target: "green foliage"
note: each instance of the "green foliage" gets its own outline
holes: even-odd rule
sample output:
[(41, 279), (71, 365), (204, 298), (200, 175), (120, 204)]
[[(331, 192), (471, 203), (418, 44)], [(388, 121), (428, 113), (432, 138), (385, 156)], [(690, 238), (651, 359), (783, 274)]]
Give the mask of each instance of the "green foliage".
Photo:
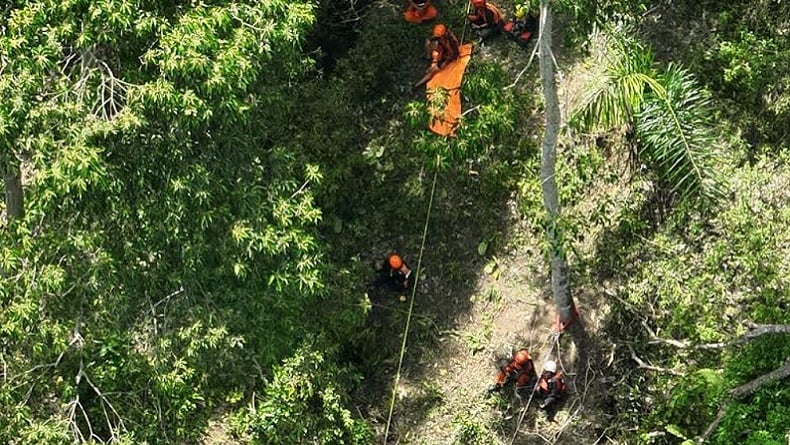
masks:
[(644, 0), (551, 0), (551, 7), (555, 14), (568, 17), (573, 26), (563, 27), (562, 35), (570, 47), (576, 48), (584, 45), (588, 40), (589, 34), (598, 27), (605, 27), (613, 23), (621, 23), (634, 24), (639, 22), (639, 17), (646, 12), (652, 3)]
[(372, 431), (362, 420), (354, 419), (350, 411), (345, 408), (344, 388), (350, 384), (348, 372), (326, 360), (332, 354), (327, 351), (319, 352), (316, 344), (309, 342), (281, 364), (274, 368), (273, 379), (264, 386), (260, 400), (254, 393), (248, 409), (238, 412), (233, 421), (235, 433), (243, 439), (244, 443), (282, 445), (315, 443), (328, 444), (366, 444), (372, 441)]
[[(322, 245), (316, 231), (323, 218), (313, 193), (323, 185), (323, 169), (306, 160), (290, 135), (298, 107), (291, 96), (292, 82), (311, 73), (311, 60), (300, 52), (301, 39), (313, 22), (313, 3), (235, 1), (204, 3), (109, 1), (26, 2), (3, 9), (0, 124), (3, 162), (15, 162), (29, 172), (26, 190), (27, 218), (15, 227), (2, 227), (0, 246), (4, 273), (0, 290), (3, 314), (0, 318), (4, 378), (13, 383), (0, 389), (0, 441), (12, 443), (22, 437), (33, 443), (62, 443), (77, 436), (85, 440), (172, 443), (201, 440), (210, 414), (219, 406), (226, 410), (273, 365), (286, 358), (303, 339), (306, 324), (315, 334), (343, 319), (341, 332), (353, 331), (365, 315), (359, 306), (336, 311), (314, 311), (327, 291)], [(338, 414), (345, 402), (344, 385), (325, 394)]]
[(716, 32), (692, 43), (687, 58), (692, 61), (699, 76), (716, 95), (724, 100), (722, 104), (728, 116), (743, 134), (754, 153), (787, 147), (787, 130), (790, 117), (790, 95), (787, 87), (790, 83), (790, 50), (782, 25), (790, 15), (787, 5), (780, 2), (741, 3), (735, 4), (710, 4), (707, 11), (714, 19)]
[(499, 443), (497, 436), (487, 423), (479, 415), (479, 413), (469, 412), (464, 412), (457, 415), (453, 421), (454, 433), (452, 445), (487, 445)]
[[(687, 340), (692, 344), (724, 342), (738, 338), (746, 332), (746, 323), (781, 324), (790, 322), (784, 307), (788, 297), (786, 250), (788, 208), (787, 194), (781, 185), (788, 175), (786, 159), (763, 159), (754, 166), (730, 171), (735, 187), (735, 199), (714, 218), (693, 217), (673, 220), (669, 226), (630, 247), (639, 253), (623, 253), (622, 262), (637, 266), (622, 269), (625, 279), (620, 291), (620, 308), (643, 320), (659, 336), (666, 339)], [(732, 400), (727, 392), (783, 365), (790, 356), (789, 344), (784, 336), (764, 336), (742, 345), (710, 350), (647, 346), (644, 328), (639, 326), (629, 334), (646, 341), (638, 341), (637, 355), (650, 362), (683, 373), (683, 377), (659, 374), (632, 380), (650, 395), (653, 415), (641, 420), (633, 419), (644, 433), (675, 428), (673, 436), (692, 438), (701, 434), (723, 406), (728, 406), (724, 419), (709, 441), (722, 444), (781, 440), (787, 432), (786, 385), (781, 382), (766, 386), (744, 400)], [(620, 394), (622, 402), (635, 395), (633, 386), (628, 395)]]
[(593, 57), (587, 64), (595, 73), (585, 90), (573, 118), (573, 123), (578, 126), (607, 129), (624, 126), (631, 123), (635, 114), (641, 107), (644, 102), (645, 89), (662, 90), (660, 83), (655, 79), (656, 74), (653, 52), (633, 39), (622, 38), (616, 29), (609, 28), (610, 32), (597, 31), (591, 35), (589, 44)]
[(748, 403), (738, 403), (731, 405), (717, 432), (713, 434), (710, 443), (721, 445), (735, 442), (753, 445), (761, 444), (782, 445), (786, 444), (787, 423), (790, 418), (790, 411), (787, 407), (788, 399), (787, 389), (785, 390), (762, 391), (758, 394)]
[(601, 63), (600, 73), (594, 73), (593, 78), (574, 114), (573, 121), (578, 127), (587, 128), (634, 125), (637, 140), (642, 144), (638, 152), (640, 160), (647, 164), (658, 178), (660, 185), (675, 193), (686, 203), (715, 202), (724, 195), (724, 179), (718, 172), (716, 163), (718, 140), (713, 131), (713, 112), (707, 95), (687, 71), (671, 64), (659, 74), (654, 65), (652, 52), (641, 45), (621, 29), (610, 27), (604, 35), (593, 35), (594, 60), (590, 64)]
[[(699, 418), (713, 418), (718, 410), (718, 404), (721, 400), (726, 384), (722, 371), (702, 368), (677, 381), (668, 398), (667, 403), (661, 414), (677, 421), (676, 425), (683, 431), (693, 431), (700, 426)], [(691, 412), (695, 413), (695, 416), (687, 416)]]
[(672, 191), (678, 193), (683, 200), (705, 199), (711, 201), (721, 199), (724, 193), (723, 179), (717, 172), (715, 163), (717, 138), (713, 131), (712, 111), (706, 94), (685, 70), (671, 65), (659, 77), (659, 83), (665, 87), (648, 96), (645, 103), (636, 116), (636, 129), (637, 137), (643, 144), (639, 156), (646, 161), (658, 175), (661, 182), (668, 185)]

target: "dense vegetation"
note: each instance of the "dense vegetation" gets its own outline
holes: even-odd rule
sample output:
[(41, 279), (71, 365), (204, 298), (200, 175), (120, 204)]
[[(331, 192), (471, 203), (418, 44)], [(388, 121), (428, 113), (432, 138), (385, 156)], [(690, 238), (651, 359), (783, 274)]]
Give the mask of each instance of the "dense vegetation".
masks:
[[(548, 256), (539, 171), (543, 105), (535, 66), (520, 76), (530, 54), (503, 39), (476, 51), (463, 83), (465, 116), (457, 138), (444, 139), (428, 132), (424, 94), (410, 89), (424, 68), (421, 45), (431, 26), (405, 24), (398, 5), (367, 2), (257, 1), (38, 0), (5, 2), (0, 10), (0, 162), (6, 194), (0, 231), (0, 442), (14, 444), (117, 443), (381, 444), (391, 390), (397, 391), (402, 421), (392, 429), (402, 443), (509, 443), (509, 420), (489, 414), (503, 407), (479, 394), (457, 405), (443, 388), (434, 386), (433, 354), (477, 303), (502, 304), (497, 294), (476, 295), (478, 279), (496, 274), (509, 250), (526, 245)], [(579, 376), (589, 365), (594, 376), (571, 394), (584, 408), (567, 427), (573, 443), (646, 443), (785, 444), (790, 430), (790, 362), (790, 153), (790, 4), (778, 1), (546, 2), (555, 12), (555, 44), (563, 110), (557, 170), (564, 244), (578, 307), (601, 308), (597, 320), (586, 320), (590, 363), (573, 363)], [(416, 265), (423, 240), (427, 250), (406, 362), (415, 391), (392, 387), (408, 308), (370, 288), (371, 262), (397, 247)], [(414, 425), (438, 410), (453, 413), (440, 439), (420, 437)], [(459, 334), (473, 355), (502, 345), (491, 345), (491, 327), (483, 323), (478, 331)], [(440, 3), (444, 22), (463, 36), (466, 2)], [(548, 286), (545, 265), (525, 270), (539, 286)], [(763, 385), (747, 386), (762, 376), (774, 376)], [(432, 196), (437, 204), (425, 220)]]

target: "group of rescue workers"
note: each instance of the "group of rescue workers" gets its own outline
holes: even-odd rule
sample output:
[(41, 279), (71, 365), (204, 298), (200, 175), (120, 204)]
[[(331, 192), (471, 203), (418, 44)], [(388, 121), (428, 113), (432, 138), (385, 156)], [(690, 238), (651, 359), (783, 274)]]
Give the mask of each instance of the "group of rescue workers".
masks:
[[(565, 385), (562, 373), (557, 371), (556, 361), (548, 360), (544, 362), (541, 374), (537, 374), (532, 358), (526, 349), (520, 349), (508, 360), (501, 364), (495, 383), (488, 388), (488, 393), (498, 393), (513, 387), (516, 395), (522, 398), (525, 396), (539, 400), (539, 408), (545, 410), (549, 419), (553, 419), (558, 403), (565, 391)], [(470, 0), (474, 10), (466, 17), (477, 37), (477, 43), (481, 44), (503, 33), (524, 49), (538, 29), (537, 17), (529, 11), (529, 2), (515, 7), (515, 17), (506, 22), (499, 8), (488, 0)], [(426, 57), (431, 61), (425, 75), (414, 86), (418, 86), (429, 81), (434, 75), (460, 56), (461, 43), (454, 33), (441, 23), (433, 25), (431, 37), (425, 42)], [(405, 301), (404, 295), (414, 283), (412, 270), (399, 253), (391, 251), (383, 261), (374, 263), (374, 269), (378, 273), (372, 285), (377, 288), (386, 288), (401, 295), (400, 300)], [(422, 23), (436, 18), (439, 14), (437, 8), (428, 0), (407, 0), (408, 4), (403, 19), (412, 23)]]
[[(516, 395), (523, 399), (531, 397), (539, 401), (539, 408), (545, 411), (549, 420), (553, 419), (566, 388), (562, 372), (558, 372), (556, 362), (552, 360), (545, 360), (540, 376), (537, 373), (532, 358), (526, 349), (519, 349), (512, 357), (500, 364), (499, 370), (496, 376), (495, 383), (488, 387), (488, 394), (514, 389)], [(376, 262), (373, 266), (378, 273), (373, 285), (377, 287), (383, 287), (398, 293), (403, 293), (409, 290), (414, 283), (412, 270), (398, 252), (390, 252), (382, 263)]]
[[(466, 17), (477, 37), (477, 42), (481, 44), (503, 33), (524, 49), (532, 37), (537, 32), (538, 24), (536, 16), (531, 12), (528, 5), (520, 5), (515, 8), (515, 17), (505, 21), (503, 13), (496, 5), (486, 0), (470, 0), (474, 10)], [(428, 81), (437, 72), (458, 58), (461, 43), (454, 33), (441, 23), (436, 23), (433, 28), (431, 37), (425, 43), (426, 56), (430, 59), (430, 65), (422, 79), (414, 84), (415, 88)], [(428, 0), (408, 0), (407, 9), (404, 13), (404, 20), (414, 23), (421, 23), (438, 17), (438, 9)]]
[(519, 349), (509, 361), (501, 364), (496, 378), (496, 382), (487, 388), (489, 393), (499, 392), (513, 384), (516, 392), (521, 398), (528, 397), (530, 392), (534, 392), (533, 397), (539, 400), (539, 408), (546, 411), (548, 419), (553, 420), (557, 410), (558, 404), (565, 392), (565, 384), (562, 372), (558, 372), (556, 362), (552, 360), (544, 361), (541, 374), (537, 375), (532, 358), (526, 349)]

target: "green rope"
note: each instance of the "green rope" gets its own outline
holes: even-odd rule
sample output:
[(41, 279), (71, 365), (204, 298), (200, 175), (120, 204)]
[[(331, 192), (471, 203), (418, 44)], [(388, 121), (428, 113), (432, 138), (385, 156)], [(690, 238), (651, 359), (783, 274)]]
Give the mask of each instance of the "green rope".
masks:
[(440, 157), (437, 153), (435, 169), (429, 202), (425, 220), (422, 238), (415, 275), (414, 284), (412, 290), (410, 303), (404, 331), (403, 339), (400, 351), (398, 365), (392, 392), (390, 404), (383, 441), (384, 445), (386, 445), (395, 404), (396, 392), (399, 383), (403, 361), (409, 330), (410, 322), (412, 315), (416, 292), (421, 270), (421, 265), (427, 234), (438, 175)]

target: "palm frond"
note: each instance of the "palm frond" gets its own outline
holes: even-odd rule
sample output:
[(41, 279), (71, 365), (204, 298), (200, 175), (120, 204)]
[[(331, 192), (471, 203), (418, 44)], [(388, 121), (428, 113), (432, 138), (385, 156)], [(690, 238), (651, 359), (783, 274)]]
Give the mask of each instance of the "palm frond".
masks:
[(671, 64), (657, 79), (662, 86), (661, 90), (654, 89), (647, 95), (635, 118), (637, 137), (643, 143), (639, 155), (651, 168), (663, 183), (680, 196), (683, 201), (714, 200), (722, 196), (724, 180), (718, 175), (713, 161), (718, 142), (713, 130), (712, 114), (708, 96), (687, 71)]
[(621, 30), (614, 29), (606, 32), (597, 32), (591, 38), (591, 46), (595, 52), (589, 63), (596, 65), (591, 67), (591, 77), (582, 95), (581, 102), (572, 113), (571, 122), (575, 127), (588, 129), (599, 128), (607, 129), (623, 125), (631, 121), (635, 112), (643, 102), (645, 89), (662, 91), (661, 85), (656, 81), (652, 51), (630, 38)]

